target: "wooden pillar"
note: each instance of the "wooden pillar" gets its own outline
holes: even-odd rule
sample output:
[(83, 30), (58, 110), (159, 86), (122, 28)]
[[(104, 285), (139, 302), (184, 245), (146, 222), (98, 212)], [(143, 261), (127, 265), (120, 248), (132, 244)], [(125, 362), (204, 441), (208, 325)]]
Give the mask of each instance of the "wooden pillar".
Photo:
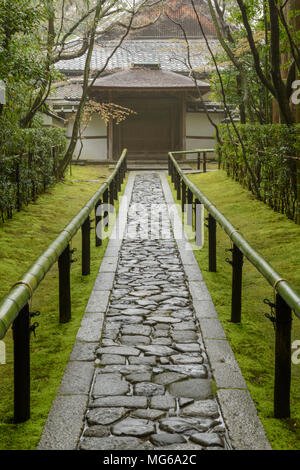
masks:
[(20, 312), (18, 316), (14, 321), (13, 326), (14, 354), (14, 419), (15, 423), (21, 423), (28, 420), (30, 417), (30, 318), (29, 305), (27, 303)]
[(181, 97), (181, 112), (182, 120), (181, 124), (182, 130), (181, 128), (182, 136), (182, 150), (186, 151), (186, 92), (184, 92)]
[(59, 319), (60, 323), (66, 323), (70, 321), (71, 317), (71, 294), (70, 275), (71, 253), (69, 244), (65, 249), (58, 259), (59, 277)]
[(242, 294), (242, 276), (243, 258), (243, 254), (234, 243), (232, 253), (233, 253), (232, 258), (232, 294), (231, 317), (231, 321), (234, 323), (241, 323)]
[(275, 371), (274, 394), (274, 418), (290, 418), (290, 397), (291, 375), (291, 334), (292, 314), (290, 308), (277, 292), (276, 299), (276, 324), (275, 332), (276, 336), (275, 347)]

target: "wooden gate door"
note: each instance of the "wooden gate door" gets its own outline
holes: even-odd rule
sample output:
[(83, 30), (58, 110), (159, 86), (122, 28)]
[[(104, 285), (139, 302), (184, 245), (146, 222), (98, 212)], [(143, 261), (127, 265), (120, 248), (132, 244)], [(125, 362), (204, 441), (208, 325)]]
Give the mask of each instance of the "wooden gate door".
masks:
[(170, 150), (178, 148), (180, 137), (180, 108), (177, 100), (166, 98), (140, 98), (120, 103), (136, 112), (138, 114), (132, 115), (123, 122), (114, 126), (113, 138), (114, 142), (114, 155), (119, 155), (123, 148), (128, 148), (128, 158), (132, 160), (147, 159), (167, 159), (167, 155)]

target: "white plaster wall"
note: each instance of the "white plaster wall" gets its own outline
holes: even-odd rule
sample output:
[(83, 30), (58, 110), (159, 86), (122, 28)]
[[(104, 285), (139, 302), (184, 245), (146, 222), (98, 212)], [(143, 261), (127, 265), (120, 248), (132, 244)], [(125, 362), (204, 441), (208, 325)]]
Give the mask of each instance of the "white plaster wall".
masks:
[[(190, 136), (214, 136), (215, 130), (211, 123), (209, 121), (205, 113), (187, 113), (186, 118), (186, 133), (187, 137)], [(224, 118), (224, 113), (215, 113), (211, 115), (211, 119), (218, 125)]]
[[(107, 127), (105, 122), (97, 115), (95, 115), (90, 122), (84, 131), (82, 135), (84, 137), (94, 137), (91, 139), (82, 139), (83, 147), (80, 157), (80, 160), (99, 161), (106, 161), (108, 157), (107, 152)], [(67, 136), (70, 137), (71, 136), (74, 122), (70, 115), (68, 123), (67, 130)], [(76, 159), (80, 150), (81, 144), (82, 143), (78, 142), (75, 149), (74, 155), (74, 159)], [(95, 138), (97, 137), (103, 137), (101, 138)]]
[[(205, 113), (187, 113), (186, 118), (186, 150), (198, 149), (202, 149), (206, 148), (211, 149), (216, 147), (216, 141), (214, 137), (215, 133), (215, 128), (209, 121)], [(210, 115), (214, 123), (219, 124), (224, 118), (224, 113), (216, 113)], [(195, 137), (199, 136), (208, 137), (213, 137), (211, 138), (202, 139), (204, 138), (195, 139), (197, 138), (190, 139), (191, 136)], [(208, 153), (207, 156), (209, 158), (214, 158), (215, 154), (213, 153)], [(195, 158), (195, 155), (190, 155), (190, 158)]]

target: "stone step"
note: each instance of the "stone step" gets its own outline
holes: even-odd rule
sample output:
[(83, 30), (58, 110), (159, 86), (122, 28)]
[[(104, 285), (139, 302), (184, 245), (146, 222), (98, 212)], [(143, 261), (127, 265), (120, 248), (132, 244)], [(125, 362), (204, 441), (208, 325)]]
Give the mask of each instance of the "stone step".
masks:
[[(144, 162), (138, 163), (133, 163), (129, 162), (127, 166), (128, 171), (136, 171), (143, 170), (147, 171), (162, 170), (168, 170), (168, 166), (167, 162), (165, 163), (160, 162), (158, 163), (142, 163)], [(192, 167), (189, 165), (182, 165), (181, 168), (186, 171), (192, 170)], [(110, 165), (109, 168), (114, 170), (115, 166), (116, 165)]]

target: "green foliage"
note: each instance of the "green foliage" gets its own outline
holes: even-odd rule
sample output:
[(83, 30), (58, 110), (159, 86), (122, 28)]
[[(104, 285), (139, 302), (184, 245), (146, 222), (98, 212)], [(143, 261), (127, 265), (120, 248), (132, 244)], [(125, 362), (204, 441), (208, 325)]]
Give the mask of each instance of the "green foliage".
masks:
[(0, 212), (3, 221), (6, 217), (11, 218), (14, 210), (21, 209), (22, 204), (27, 204), (31, 201), (36, 199), (37, 195), (45, 191), (47, 187), (56, 181), (56, 167), (58, 158), (62, 155), (66, 145), (66, 140), (61, 129), (39, 127), (31, 129), (18, 129), (12, 127), (0, 129)]
[[(47, 5), (33, 0), (3, 0), (0, 5), (0, 79), (6, 84), (6, 105), (0, 108), (1, 128), (10, 126), (23, 127), (22, 120), (33, 106), (37, 97), (41, 94), (41, 98), (46, 97), (48, 86), (54, 80), (62, 76), (49, 62), (47, 46)], [(34, 124), (31, 118), (26, 126), (30, 127)]]
[[(272, 122), (272, 105), (277, 102), (280, 115), (280, 122), (291, 124), (298, 121), (289, 100), (291, 92), (291, 81), (296, 78), (300, 67), (299, 42), (299, 12), (292, 9), (294, 2), (287, 2), (283, 0), (272, 2), (253, 0), (240, 0), (236, 2), (213, 2), (215, 6), (219, 4), (219, 21), (222, 26), (219, 37), (223, 52), (216, 56), (224, 87), (219, 83), (219, 77), (215, 72), (211, 78), (211, 82), (215, 100), (222, 101), (226, 99), (227, 103), (239, 108), (241, 122), (258, 123), (264, 124)], [(216, 18), (214, 23), (218, 25)], [(211, 0), (207, 2), (212, 5)]]
[[(300, 125), (290, 126), (278, 124), (262, 125), (248, 125), (236, 124), (245, 149), (248, 164), (254, 174), (262, 200), (275, 210), (286, 214), (289, 218), (294, 219), (297, 212), (297, 190), (296, 161), (287, 157), (294, 157), (299, 154), (300, 147), (299, 138)], [(218, 151), (221, 155), (223, 167), (231, 177), (253, 192), (253, 183), (248, 172), (243, 158), (241, 145), (231, 125), (223, 124), (219, 126), (222, 143), (218, 145)]]
[(43, 12), (41, 6), (30, 0), (3, 0), (0, 5), (0, 78), (8, 82), (21, 80), (24, 76), (31, 79), (36, 67), (40, 68), (41, 54), (39, 51), (40, 40), (38, 35), (40, 23), (43, 19)]

